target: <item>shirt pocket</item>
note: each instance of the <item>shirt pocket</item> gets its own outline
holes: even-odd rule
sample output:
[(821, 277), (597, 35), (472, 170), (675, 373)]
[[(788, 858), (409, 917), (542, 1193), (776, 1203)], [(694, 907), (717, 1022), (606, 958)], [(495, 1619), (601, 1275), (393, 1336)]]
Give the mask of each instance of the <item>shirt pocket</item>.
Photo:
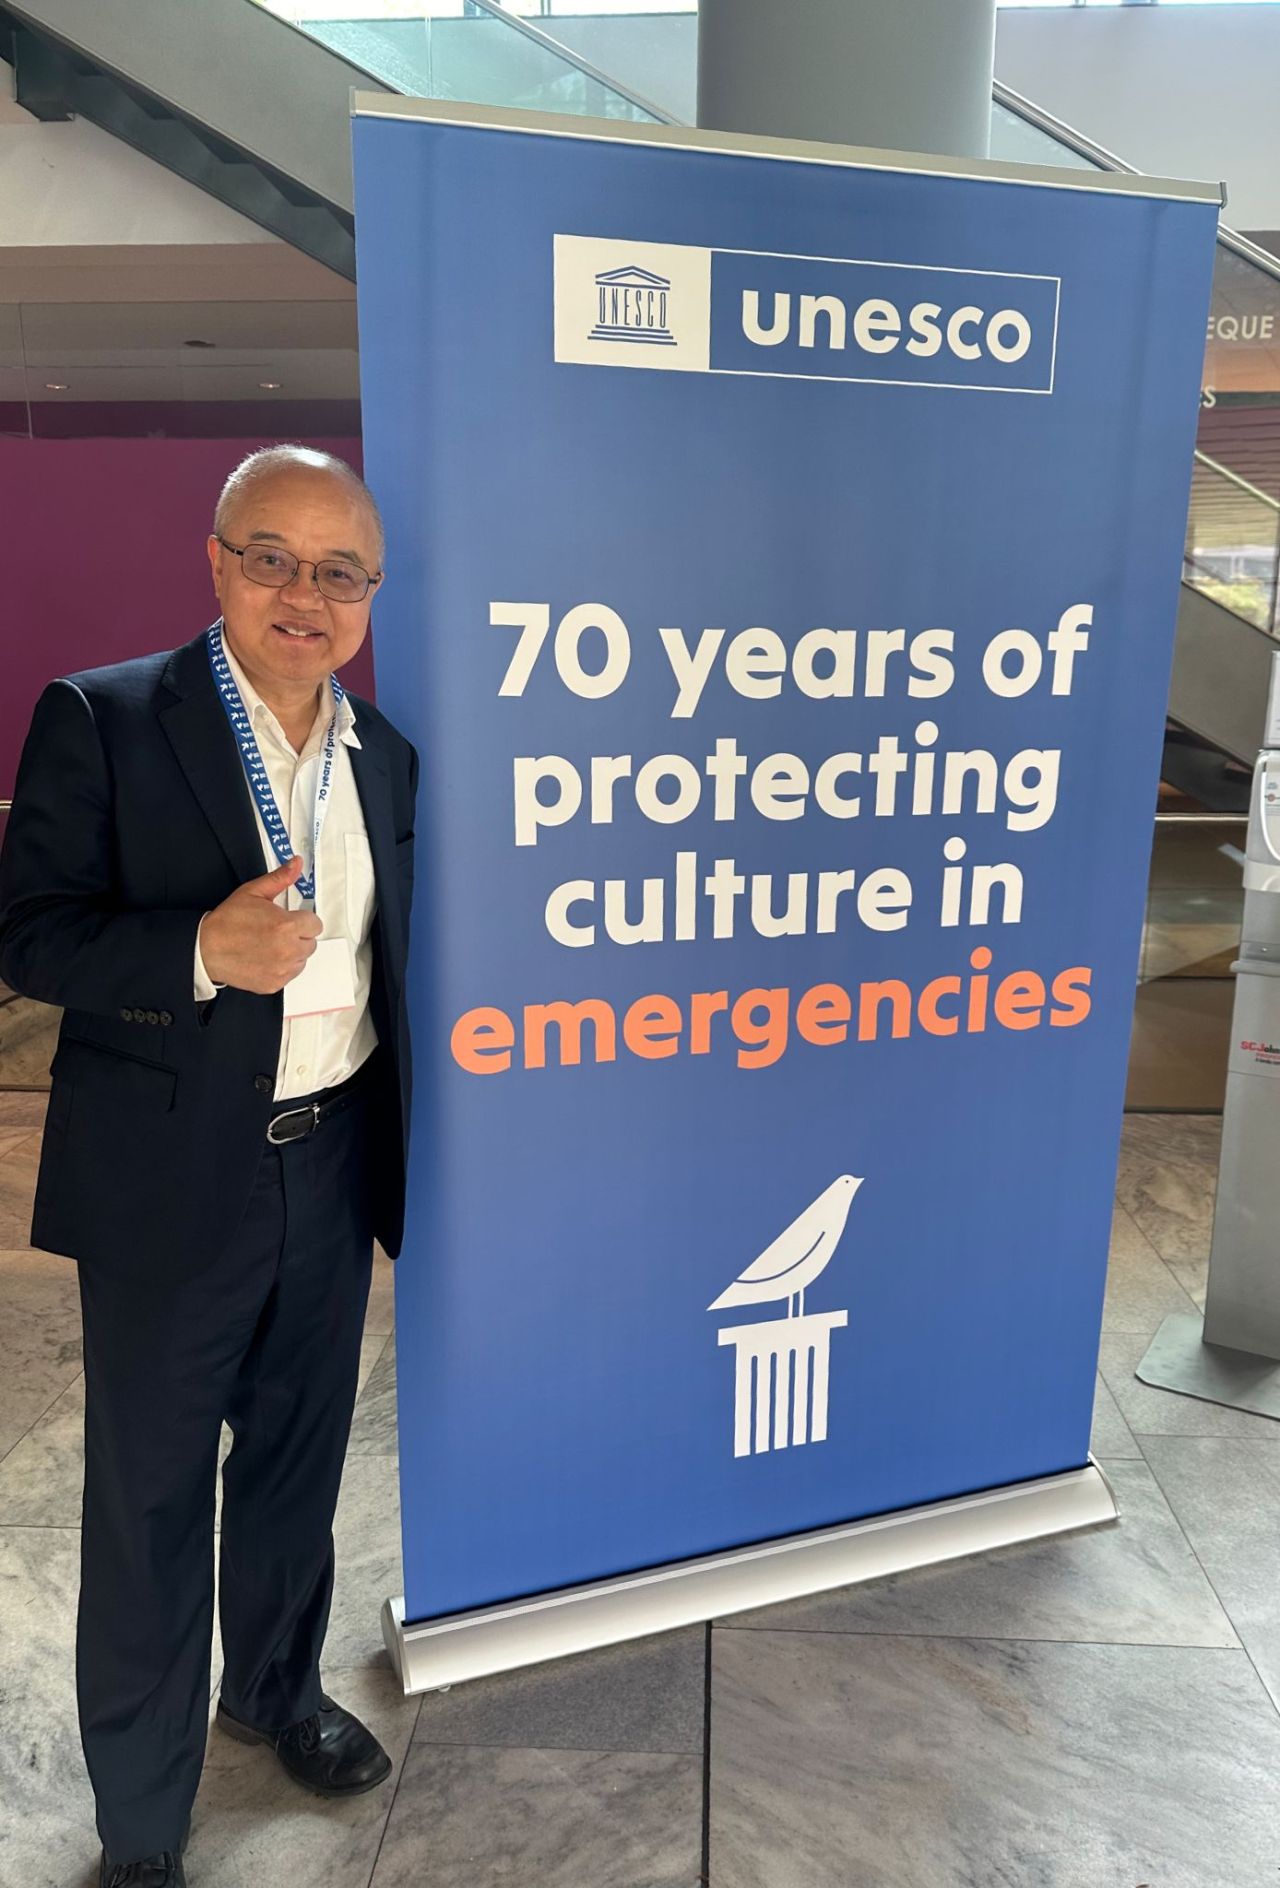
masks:
[(367, 837), (362, 833), (349, 833), (344, 834), (345, 857), (345, 904), (348, 935), (357, 947), (366, 941), (371, 929), (375, 903), (375, 882), (371, 855)]

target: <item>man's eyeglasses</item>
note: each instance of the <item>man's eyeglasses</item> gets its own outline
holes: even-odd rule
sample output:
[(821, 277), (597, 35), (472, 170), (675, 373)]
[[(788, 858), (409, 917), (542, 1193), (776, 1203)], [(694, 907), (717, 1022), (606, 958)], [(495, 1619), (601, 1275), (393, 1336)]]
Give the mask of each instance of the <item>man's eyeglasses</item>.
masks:
[(326, 559), (315, 562), (299, 558), (281, 547), (260, 543), (236, 547), (220, 536), (216, 540), (227, 550), (240, 558), (246, 579), (265, 587), (283, 588), (292, 583), (303, 565), (307, 565), (313, 570), (315, 584), (321, 595), (338, 602), (354, 602), (362, 600), (382, 579), (382, 572), (372, 575), (358, 564), (338, 559)]

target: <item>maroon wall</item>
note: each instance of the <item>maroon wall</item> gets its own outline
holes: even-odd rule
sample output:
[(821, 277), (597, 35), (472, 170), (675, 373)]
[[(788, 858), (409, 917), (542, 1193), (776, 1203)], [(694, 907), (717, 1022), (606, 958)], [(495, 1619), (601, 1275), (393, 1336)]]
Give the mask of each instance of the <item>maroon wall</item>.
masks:
[[(205, 550), (218, 491), (229, 469), (264, 439), (0, 438), (0, 646), (4, 684), (0, 694), (0, 799), (11, 798), (17, 763), (35, 699), (53, 677), (183, 643), (217, 615)], [(343, 676), (358, 693), (372, 694), (372, 662), (368, 641)], [(332, 452), (360, 468), (360, 442), (353, 438), (308, 438), (303, 442)]]

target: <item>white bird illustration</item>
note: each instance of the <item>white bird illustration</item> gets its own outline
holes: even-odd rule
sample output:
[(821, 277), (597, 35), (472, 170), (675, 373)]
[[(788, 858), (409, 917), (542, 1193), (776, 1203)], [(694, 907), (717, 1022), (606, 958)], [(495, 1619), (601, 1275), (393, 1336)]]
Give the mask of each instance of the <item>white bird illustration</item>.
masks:
[(788, 1298), (788, 1318), (795, 1315), (794, 1304), (804, 1316), (804, 1292), (827, 1266), (842, 1235), (853, 1197), (863, 1180), (846, 1174), (838, 1178), (780, 1233), (777, 1237), (709, 1307), (709, 1311)]

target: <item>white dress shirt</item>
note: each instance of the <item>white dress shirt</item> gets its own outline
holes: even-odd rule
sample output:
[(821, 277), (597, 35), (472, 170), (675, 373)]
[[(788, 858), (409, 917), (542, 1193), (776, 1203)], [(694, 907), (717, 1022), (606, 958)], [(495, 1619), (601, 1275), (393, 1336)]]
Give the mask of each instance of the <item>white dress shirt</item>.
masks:
[[(361, 746), (348, 696), (337, 709), (337, 744), (327, 813), (324, 821), (316, 870), (317, 911), (325, 938), (346, 937), (353, 946), (356, 1001), (350, 1009), (283, 1020), (274, 1097), (280, 1101), (334, 1086), (354, 1074), (376, 1047), (377, 1035), (369, 1010), (372, 957), (371, 931), (376, 906), (374, 873), (364, 820), (348, 750)], [(329, 685), (322, 687), (319, 710), (301, 755), (292, 746), (275, 714), (251, 687), (224, 638), (225, 653), (254, 732), (274, 796), (294, 848), (309, 867), (321, 750), (334, 709)], [(193, 990), (197, 1002), (215, 998), (218, 988), (207, 976), (197, 933)], [(245, 791), (253, 807), (267, 872), (279, 864), (242, 767)], [(275, 902), (289, 909), (309, 908), (293, 886)]]

